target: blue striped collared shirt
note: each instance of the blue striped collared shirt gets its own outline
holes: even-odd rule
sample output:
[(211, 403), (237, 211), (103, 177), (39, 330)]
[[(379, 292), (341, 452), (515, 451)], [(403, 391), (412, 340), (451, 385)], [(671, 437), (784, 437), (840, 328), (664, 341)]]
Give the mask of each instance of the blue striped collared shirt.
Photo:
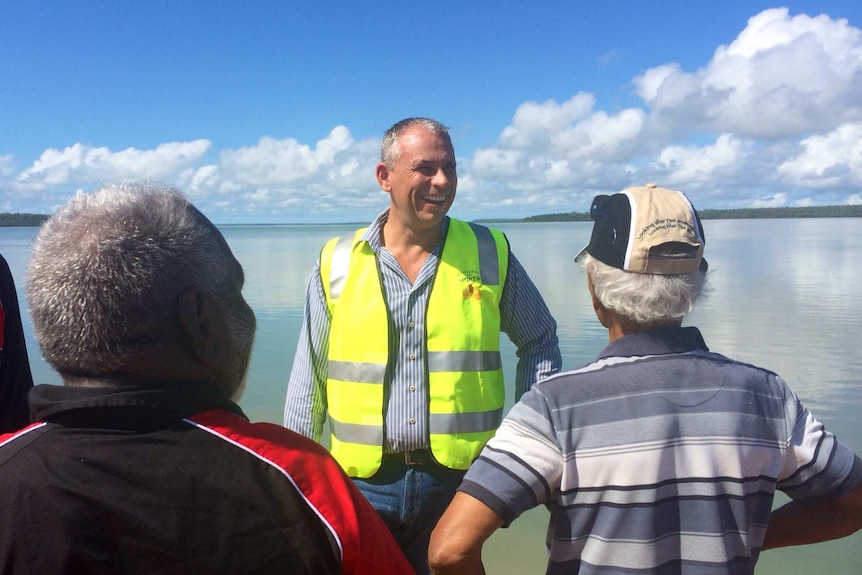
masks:
[[(434, 275), (442, 250), (442, 242), (435, 247), (412, 284), (391, 253), (383, 246), (381, 232), (389, 214), (387, 209), (377, 217), (361, 238), (368, 241), (379, 261), (385, 296), (394, 327), (390, 332), (389, 348), (397, 350), (389, 387), (389, 401), (385, 418), (386, 452), (395, 453), (428, 447), (428, 423), (427, 380), (424, 373), (425, 357), (425, 313)], [(284, 416), (284, 426), (320, 442), (326, 415), (326, 378), (330, 319), (326, 304), (318, 261), (313, 270), (307, 286), (304, 318), (288, 385)], [(501, 327), (518, 350), (515, 392), (515, 401), (537, 381), (560, 371), (561, 361), (555, 322), (539, 292), (517, 259), (510, 253), (508, 272), (500, 303)], [(442, 238), (448, 229), (449, 221), (448, 216), (441, 221)]]

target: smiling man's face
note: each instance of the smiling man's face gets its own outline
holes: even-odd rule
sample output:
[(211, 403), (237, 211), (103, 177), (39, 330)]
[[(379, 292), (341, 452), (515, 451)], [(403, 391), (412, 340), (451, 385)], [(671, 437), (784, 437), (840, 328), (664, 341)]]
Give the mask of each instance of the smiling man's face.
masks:
[(382, 163), (378, 165), (378, 182), (383, 190), (391, 195), (389, 220), (396, 220), (406, 227), (415, 230), (431, 228), (438, 225), (451, 206), (456, 193), (457, 177), (455, 154), (451, 141), (447, 135), (438, 135), (420, 126), (412, 126), (405, 129), (398, 137), (398, 143), (401, 153), (395, 165), (391, 168)]

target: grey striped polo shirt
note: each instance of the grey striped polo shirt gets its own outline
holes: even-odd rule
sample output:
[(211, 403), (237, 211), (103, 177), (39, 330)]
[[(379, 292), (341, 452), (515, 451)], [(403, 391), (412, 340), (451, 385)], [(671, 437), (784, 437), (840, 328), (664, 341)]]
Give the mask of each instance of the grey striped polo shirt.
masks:
[(850, 491), (862, 477), (862, 467), (854, 453), (823, 428), (777, 374), (709, 352), (696, 327), (633, 334), (612, 342), (593, 363), (577, 370), (559, 374), (535, 385), (508, 414), (497, 433), (468, 472), (460, 489), (484, 502), (508, 523), (530, 508), (544, 503), (552, 510), (548, 535), (549, 573), (616, 574), (656, 573), (721, 574), (752, 572), (764, 537), (776, 487), (794, 498), (836, 497)]

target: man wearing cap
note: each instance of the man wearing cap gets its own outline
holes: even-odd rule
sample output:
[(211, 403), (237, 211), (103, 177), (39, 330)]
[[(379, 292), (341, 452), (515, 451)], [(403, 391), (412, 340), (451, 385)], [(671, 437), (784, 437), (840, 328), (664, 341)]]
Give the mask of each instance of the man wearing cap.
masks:
[[(529, 509), (544, 504), (551, 512), (547, 542), (549, 556), (547, 573), (618, 574), (752, 574), (761, 550), (828, 540), (850, 535), (862, 527), (862, 461), (818, 422), (777, 374), (709, 351), (697, 328), (680, 325), (704, 287), (707, 265), (703, 258), (704, 234), (698, 215), (684, 194), (650, 185), (594, 198), (590, 212), (594, 225), (590, 242), (576, 258), (587, 271), (587, 282), (596, 316), (608, 330), (610, 343), (593, 363), (539, 382), (516, 404), (466, 475), (459, 491), (432, 534), (429, 558), (433, 573), (483, 573), (481, 550), (485, 539)], [(785, 492), (793, 501), (771, 513), (775, 489)]]

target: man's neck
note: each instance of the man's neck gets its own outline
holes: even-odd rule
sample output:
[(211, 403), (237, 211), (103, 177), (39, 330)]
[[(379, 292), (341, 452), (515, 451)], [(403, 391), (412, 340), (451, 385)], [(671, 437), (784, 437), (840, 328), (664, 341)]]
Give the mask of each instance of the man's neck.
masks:
[(637, 324), (623, 319), (612, 313), (611, 318), (610, 325), (607, 326), (609, 338), (609, 342), (612, 342), (623, 337), (656, 329), (666, 329), (679, 328), (681, 325), (681, 320), (676, 321), (649, 323), (651, 324)]
[(441, 228), (439, 223), (432, 227), (419, 229), (407, 228), (390, 218), (384, 225), (381, 231), (381, 242), (394, 257), (411, 283), (415, 283), (419, 272), (431, 253), (441, 240)]
[(384, 223), (381, 233), (381, 240), (384, 246), (391, 252), (410, 252), (422, 250), (429, 254), (441, 240), (441, 225), (437, 223), (426, 228), (412, 228), (405, 226), (391, 217)]

